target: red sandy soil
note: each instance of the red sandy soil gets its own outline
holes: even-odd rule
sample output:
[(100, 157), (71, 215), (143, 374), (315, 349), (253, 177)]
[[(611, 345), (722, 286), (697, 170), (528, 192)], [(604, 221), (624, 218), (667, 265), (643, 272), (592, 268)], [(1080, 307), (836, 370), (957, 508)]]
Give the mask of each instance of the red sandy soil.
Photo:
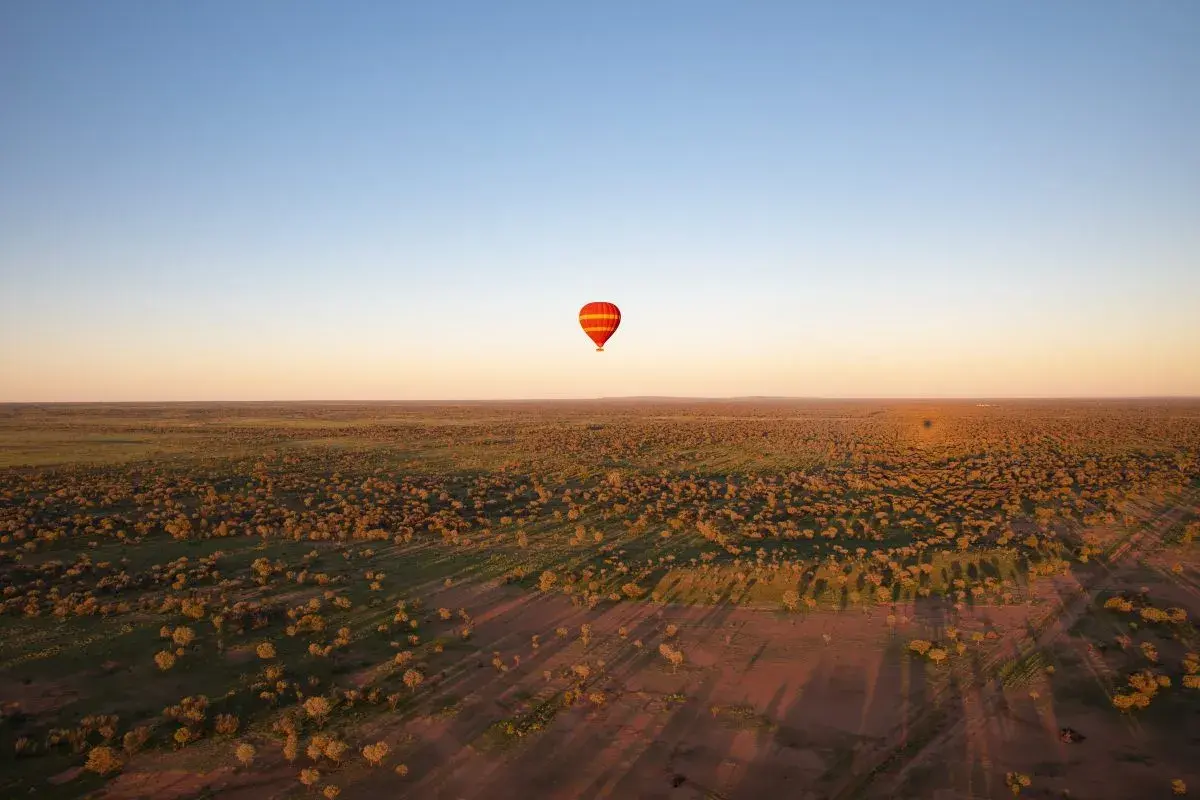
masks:
[[(468, 652), (443, 673), (430, 675), (416, 719), (392, 723), (387, 716), (355, 732), (358, 739), (388, 742), (392, 752), (381, 770), (357, 763), (325, 776), (342, 787), (341, 799), (396, 797), (459, 800), (614, 798), (934, 798), (1011, 798), (1003, 776), (1011, 770), (1037, 776), (1021, 797), (1126, 798), (1170, 796), (1170, 780), (1178, 777), (1200, 790), (1200, 717), (1155, 726), (1080, 697), (1079, 687), (1096, 683), (1109, 693), (1126, 675), (1086, 641), (1067, 632), (1094, 607), (1101, 592), (1134, 591), (1151, 578), (1156, 605), (1182, 605), (1194, 619), (1200, 612), (1200, 595), (1193, 581), (1171, 579), (1167, 567), (1180, 558), (1155, 546), (1172, 513), (1119, 549), (1114, 559), (1038, 585), (1038, 600), (1030, 605), (956, 608), (935, 598), (894, 608), (789, 614), (773, 610), (624, 604), (589, 612), (560, 595), (546, 596), (495, 584), (439, 586), (423, 596), (430, 605), (473, 610), (475, 631)], [(103, 795), (112, 799), (179, 798), (207, 790), (221, 797), (266, 798), (304, 795), (295, 778), (307, 760), (284, 764), (277, 744), (264, 744), (253, 772), (243, 775), (228, 767), (200, 774), (172, 771), (170, 755), (135, 760)], [(570, 685), (559, 673), (583, 662), (590, 667), (589, 691), (602, 690), (607, 699), (599, 708), (584, 700), (559, 711), (547, 728), (498, 746), (488, 726), (517, 716)], [(958, 627), (970, 650), (940, 667), (905, 651), (913, 638), (942, 639), (947, 625)], [(1040, 669), (1015, 685), (996, 679), (1000, 665), (1038, 647), (1056, 672)], [(669, 641), (685, 653), (685, 663), (674, 671), (657, 650), (669, 623), (679, 627)], [(1065, 725), (1086, 735), (1084, 742), (1064, 744), (1058, 734)], [(580, 624), (593, 626), (589, 646), (579, 640)], [(497, 650), (509, 669), (501, 673), (490, 663)], [(399, 762), (410, 767), (406, 778), (390, 771)], [(981, 643), (970, 640), (975, 631), (995, 634)], [(560, 625), (571, 631), (565, 639), (554, 635)]]
[[(859, 749), (886, 747), (933, 705), (956, 717), (913, 759), (854, 797), (1008, 797), (1002, 774), (1050, 762), (1060, 765), (1073, 797), (1139, 797), (1138, 789), (1165, 780), (1158, 763), (1112, 762), (1126, 752), (1153, 750), (1177, 765), (1192, 762), (1186, 740), (1159, 742), (1113, 710), (1055, 700), (1055, 678), (1044, 677), (1013, 690), (994, 684), (953, 687), (950, 666), (937, 667), (903, 652), (909, 639), (935, 637), (948, 621), (949, 607), (937, 602), (897, 609), (895, 627), (888, 624), (885, 611), (789, 615), (744, 609), (621, 605), (604, 612), (588, 612), (559, 597), (542, 597), (502, 587), (447, 589), (431, 601), (452, 607), (487, 608), (476, 617), (478, 653), (444, 676), (422, 717), (393, 727), (385, 721), (358, 733), (393, 746), (388, 764), (407, 763), (409, 777), (357, 766), (340, 797), (488, 798), (744, 798), (772, 795), (814, 799), (835, 796)], [(130, 770), (109, 786), (109, 799), (186, 797), (207, 787), (222, 797), (269, 798), (294, 794), (300, 763), (254, 772), (247, 786), (227, 769), (204, 774)], [(559, 712), (549, 727), (498, 752), (487, 747), (487, 726), (528, 709), (528, 696), (548, 697), (543, 670), (557, 671), (586, 661), (608, 701), (598, 709), (585, 702)], [(986, 642), (987, 649), (1009, 653), (1022, 638), (1029, 607), (969, 609), (956, 623), (966, 638), (973, 630), (997, 630), (1000, 638)], [(675, 673), (656, 650), (668, 622), (680, 627), (674, 640), (687, 659)], [(1081, 744), (1062, 744), (1057, 729), (1068, 724), (1089, 737)], [(448, 696), (462, 704), (457, 714), (442, 718), (435, 713)], [(593, 625), (591, 644), (584, 648), (577, 635), (583, 621)], [(499, 651), (511, 669), (501, 674), (490, 664), (493, 651)], [(280, 756), (264, 747), (259, 755), (264, 764)], [(1199, 786), (1200, 774), (1172, 771)], [(553, 635), (559, 625), (571, 629), (567, 640)], [(538, 651), (529, 644), (533, 633), (542, 636)], [(745, 708), (745, 717), (729, 713), (729, 707)], [(557, 676), (549, 684), (561, 689), (567, 684)], [(620, 625), (629, 628), (627, 640), (617, 635)]]
[(282, 764), (270, 770), (239, 771), (232, 767), (220, 767), (204, 772), (168, 768), (154, 769), (145, 766), (135, 771), (127, 771), (119, 775), (105, 787), (104, 796), (107, 800), (181, 800), (198, 796), (219, 797), (225, 800), (251, 800), (284, 795), (298, 785), (295, 776), (297, 770)]
[(34, 715), (51, 712), (68, 704), (79, 696), (78, 692), (66, 682), (50, 682), (40, 681), (35, 684), (26, 684), (21, 681), (0, 681), (0, 698), (4, 699), (5, 706), (18, 707), (27, 714)]

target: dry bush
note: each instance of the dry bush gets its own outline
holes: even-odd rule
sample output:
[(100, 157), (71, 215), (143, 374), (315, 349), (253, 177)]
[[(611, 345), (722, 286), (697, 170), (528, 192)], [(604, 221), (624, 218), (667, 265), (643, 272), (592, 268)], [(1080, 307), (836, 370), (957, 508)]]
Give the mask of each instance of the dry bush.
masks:
[(794, 612), (798, 610), (799, 606), (800, 598), (799, 594), (794, 590), (788, 590), (783, 593), (782, 600), (782, 604), (786, 610)]
[(141, 749), (150, 738), (152, 734), (152, 729), (148, 726), (138, 726), (125, 733), (122, 739), (122, 746), (124, 751), (127, 755), (132, 756)]
[(319, 734), (311, 737), (309, 742), (305, 750), (306, 756), (315, 763), (319, 762), (325, 755), (325, 751), (331, 740), (329, 736)]
[(672, 647), (665, 642), (659, 645), (659, 653), (671, 664), (673, 673), (683, 663), (684, 659), (683, 652)]
[(238, 744), (235, 750), (235, 755), (238, 761), (245, 767), (250, 767), (253, 763), (257, 752), (253, 745), (245, 742)]
[(1012, 794), (1015, 796), (1019, 795), (1024, 788), (1028, 788), (1031, 784), (1031, 779), (1027, 775), (1016, 772), (1007, 772), (1005, 781)]
[(85, 767), (86, 770), (103, 775), (119, 770), (123, 767), (124, 763), (117, 750), (111, 747), (101, 745), (92, 748), (89, 752)]
[(232, 735), (238, 730), (240, 722), (238, 716), (231, 714), (219, 714), (215, 719), (214, 726), (217, 733), (221, 735)]
[(337, 764), (341, 764), (342, 760), (346, 757), (351, 748), (346, 742), (333, 738), (328, 741), (324, 748), (324, 756), (331, 761)]
[(305, 700), (303, 707), (307, 715), (321, 723), (327, 718), (332, 709), (330, 702), (325, 697), (315, 696)]
[(387, 755), (390, 748), (385, 742), (380, 741), (374, 744), (368, 745), (362, 748), (362, 755), (370, 765), (376, 767), (381, 766), (384, 759)]

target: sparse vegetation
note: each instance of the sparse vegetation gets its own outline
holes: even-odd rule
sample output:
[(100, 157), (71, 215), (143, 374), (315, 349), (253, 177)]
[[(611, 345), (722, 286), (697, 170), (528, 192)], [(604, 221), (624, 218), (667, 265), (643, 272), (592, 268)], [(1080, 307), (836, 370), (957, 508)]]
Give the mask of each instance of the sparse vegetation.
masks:
[(252, 766), (257, 752), (256, 748), (252, 744), (243, 742), (238, 745), (235, 752), (236, 757), (240, 764), (248, 768)]
[[(0, 539), (0, 796), (21, 796), (72, 768), (98, 784), (159, 758), (236, 761), (236, 775), (283, 774), (294, 792), (351, 797), (368, 766), (382, 779), (441, 770), (420, 725), (450, 719), (473, 741), (513, 747), (568, 718), (599, 729), (640, 714), (700, 709), (700, 723), (775, 731), (782, 741), (816, 735), (736, 697), (693, 695), (732, 658), (752, 681), (758, 661), (786, 645), (799, 682), (813, 658), (852, 658), (870, 642), (889, 642), (879, 686), (963, 687), (996, 685), (1037, 706), (1063, 690), (1083, 695), (1080, 675), (1106, 683), (1095, 703), (1114, 719), (1157, 725), (1156, 715), (1200, 710), (1195, 601), (1200, 424), (1192, 406), (945, 405), (937, 410), (862, 404), (769, 407), (717, 404), (617, 410), (603, 406), (481, 407), (15, 407), (1, 410)], [(1012, 653), (1034, 634), (983, 619), (1010, 615), (1044, 631), (1044, 588), (1104, 582), (1070, 635), (1094, 661), (1089, 672), (1050, 645)], [(165, 454), (107, 460), (37, 451), (33, 443), (49, 431), (64, 437), (137, 436), (161, 443)], [(998, 778), (1016, 795), (1043, 774), (1024, 766)], [(1110, 576), (1132, 546), (1144, 563), (1121, 584)], [(831, 767), (815, 791), (830, 794), (844, 775)], [(777, 626), (751, 647), (742, 631), (759, 624)], [(646, 668), (662, 686), (632, 677)]]

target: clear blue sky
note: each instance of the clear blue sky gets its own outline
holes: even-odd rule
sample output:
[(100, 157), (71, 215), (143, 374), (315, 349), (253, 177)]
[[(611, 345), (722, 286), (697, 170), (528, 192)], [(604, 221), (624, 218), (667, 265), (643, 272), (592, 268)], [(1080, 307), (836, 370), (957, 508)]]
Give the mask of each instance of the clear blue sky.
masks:
[[(198, 2), (7, 0), (0, 5), (0, 400), (266, 399), (559, 397), (640, 394), (711, 395), (939, 396), (1200, 394), (1200, 3), (1189, 0), (974, 2)], [(603, 355), (594, 352), (574, 316), (590, 300), (617, 302), (625, 319)]]

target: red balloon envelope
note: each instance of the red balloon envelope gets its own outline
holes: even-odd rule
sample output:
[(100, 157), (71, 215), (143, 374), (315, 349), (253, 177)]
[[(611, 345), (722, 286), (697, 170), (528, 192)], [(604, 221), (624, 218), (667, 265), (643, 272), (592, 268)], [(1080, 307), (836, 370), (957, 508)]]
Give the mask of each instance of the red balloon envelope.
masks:
[(597, 346), (597, 351), (603, 351), (603, 346), (618, 328), (621, 320), (621, 313), (617, 306), (608, 302), (592, 302), (583, 306), (579, 313), (579, 322), (584, 331)]

